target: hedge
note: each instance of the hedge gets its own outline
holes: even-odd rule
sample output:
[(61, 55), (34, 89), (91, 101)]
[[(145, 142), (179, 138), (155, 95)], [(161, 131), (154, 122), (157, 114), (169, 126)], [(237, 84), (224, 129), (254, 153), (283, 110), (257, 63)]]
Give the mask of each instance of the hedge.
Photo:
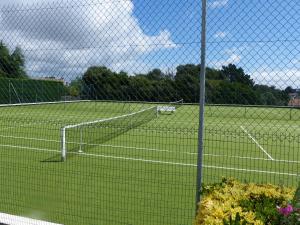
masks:
[(63, 82), (58, 81), (46, 80), (24, 79), (16, 79), (0, 78), (0, 104), (28, 103), (31, 102), (45, 102), (58, 101), (62, 100), (62, 96), (66, 94), (66, 90)]

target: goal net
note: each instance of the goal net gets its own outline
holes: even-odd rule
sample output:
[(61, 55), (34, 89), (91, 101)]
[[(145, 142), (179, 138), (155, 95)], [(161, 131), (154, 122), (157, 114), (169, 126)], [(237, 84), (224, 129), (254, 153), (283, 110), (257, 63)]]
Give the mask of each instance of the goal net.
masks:
[(98, 120), (71, 125), (67, 125), (61, 129), (61, 152), (62, 160), (65, 161), (68, 153), (73, 152), (81, 152), (86, 151), (90, 148), (105, 142), (118, 136), (130, 130), (148, 122), (152, 120), (157, 117), (157, 107), (155, 106), (140, 111), (111, 118)]

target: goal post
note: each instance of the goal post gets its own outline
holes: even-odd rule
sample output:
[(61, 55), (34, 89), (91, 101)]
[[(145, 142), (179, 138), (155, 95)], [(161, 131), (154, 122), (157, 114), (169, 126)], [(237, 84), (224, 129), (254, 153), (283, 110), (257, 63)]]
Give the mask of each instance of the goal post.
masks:
[[(61, 128), (61, 159), (63, 162), (66, 161), (68, 152), (68, 143), (74, 145), (77, 153), (83, 153), (83, 144), (84, 146), (99, 144), (112, 139), (126, 132), (150, 121), (158, 117), (158, 107), (154, 106), (149, 108), (143, 109), (137, 112), (132, 113), (114, 117), (110, 118), (80, 123), (71, 125), (67, 125)], [(106, 133), (108, 129), (106, 128), (110, 128), (109, 135)], [(89, 130), (93, 130), (94, 134), (90, 135), (91, 134)], [(89, 135), (85, 135), (84, 132), (88, 132)]]
[(61, 129), (61, 159), (63, 162), (66, 161), (66, 128), (64, 127), (62, 128)]

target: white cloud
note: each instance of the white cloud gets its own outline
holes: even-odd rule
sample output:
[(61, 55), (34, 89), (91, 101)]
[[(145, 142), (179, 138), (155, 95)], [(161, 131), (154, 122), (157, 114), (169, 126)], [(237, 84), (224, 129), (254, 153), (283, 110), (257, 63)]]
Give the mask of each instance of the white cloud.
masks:
[(229, 0), (216, 0), (214, 1), (213, 1), (209, 3), (208, 4), (209, 7), (213, 9), (218, 8), (220, 8), (226, 6), (228, 4)]
[(300, 70), (294, 69), (281, 69), (283, 70), (277, 69), (271, 69), (269, 68), (265, 69), (261, 68), (251, 73), (251, 77), (254, 78), (255, 82), (261, 84), (273, 85), (277, 87), (278, 88), (284, 89), (288, 86), (290, 86), (294, 88), (300, 88)]
[(220, 31), (216, 33), (215, 33), (214, 37), (217, 38), (221, 39), (225, 38), (228, 34), (229, 33)]
[(300, 65), (300, 59), (294, 59), (290, 62), (295, 65)]
[[(76, 76), (88, 67), (92, 65), (104, 65), (110, 67), (115, 67), (115, 65), (124, 70), (129, 70), (134, 67), (139, 68), (139, 56), (158, 50), (172, 48), (176, 47), (171, 38), (170, 32), (166, 30), (158, 31), (158, 34), (151, 36), (144, 33), (133, 13), (134, 6), (132, 1), (115, 1), (99, 0), (96, 2), (91, 1), (90, 4), (79, 4), (82, 3), (87, 3), (86, 0), (78, 0), (73, 7), (68, 7), (67, 2), (63, 3), (57, 1), (49, 7), (44, 7), (40, 4), (33, 10), (16, 5), (7, 10), (0, 11), (0, 28), (1, 26), (0, 38), (12, 49), (18, 44), (24, 51), (27, 62), (28, 74), (45, 75), (70, 76)], [(23, 0), (15, 0), (14, 3), (19, 3)], [(31, 0), (26, 3), (35, 3), (35, 0)]]
[(236, 64), (240, 62), (242, 58), (240, 55), (233, 53), (232, 53), (228, 58), (224, 60), (214, 61), (213, 61), (209, 64), (212, 64), (210, 65), (216, 68), (222, 68), (222, 66), (227, 66), (229, 64)]

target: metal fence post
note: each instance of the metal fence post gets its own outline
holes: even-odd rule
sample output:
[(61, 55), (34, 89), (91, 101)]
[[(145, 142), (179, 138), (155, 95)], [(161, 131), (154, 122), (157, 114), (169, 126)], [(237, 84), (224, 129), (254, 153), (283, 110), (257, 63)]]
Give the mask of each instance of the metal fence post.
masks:
[(201, 186), (202, 182), (202, 171), (203, 157), (203, 153), (204, 141), (203, 143), (204, 135), (204, 118), (205, 96), (205, 70), (206, 48), (206, 0), (202, 0), (202, 20), (201, 41), (201, 60), (200, 81), (200, 89), (199, 110), (199, 121), (198, 142), (198, 148), (197, 167), (197, 171), (196, 192), (196, 197), (195, 202), (196, 214), (198, 210), (198, 202), (199, 204), (201, 198), (200, 193)]

